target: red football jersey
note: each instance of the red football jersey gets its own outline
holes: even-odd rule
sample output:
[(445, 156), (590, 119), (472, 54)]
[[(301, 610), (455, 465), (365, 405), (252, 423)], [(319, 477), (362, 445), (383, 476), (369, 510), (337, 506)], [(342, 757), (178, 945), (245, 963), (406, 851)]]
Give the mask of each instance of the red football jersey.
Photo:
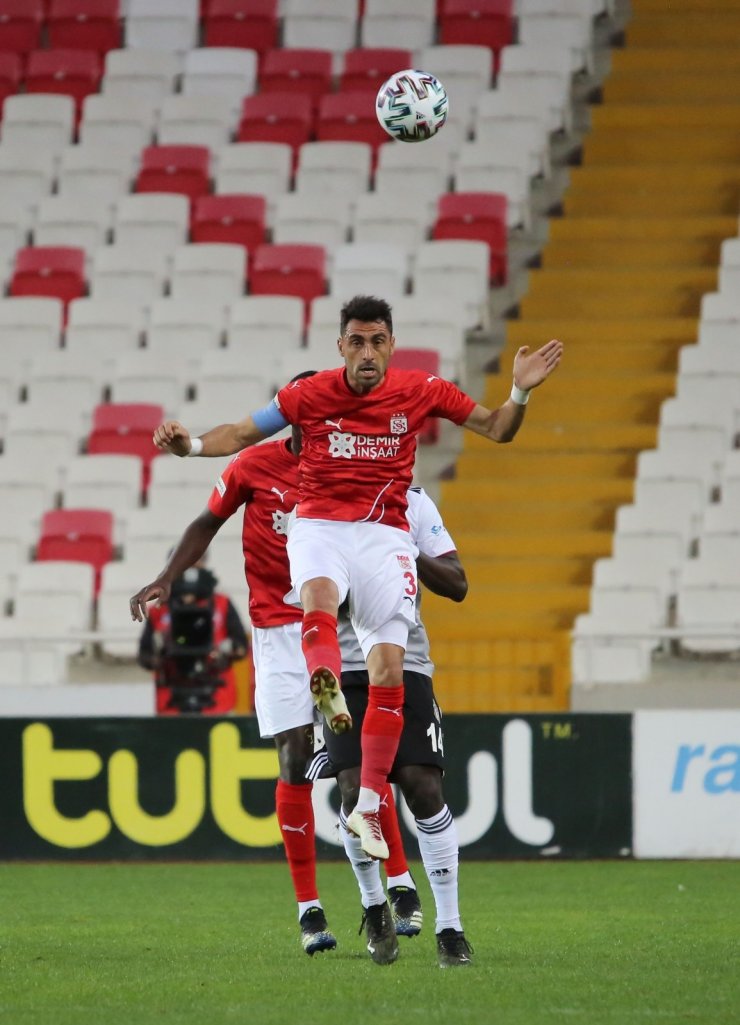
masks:
[(239, 452), (222, 473), (208, 502), (209, 510), (221, 519), (228, 519), (241, 505), (245, 505), (242, 538), (247, 583), (249, 588), (249, 610), (252, 623), (259, 628), (276, 626), (302, 620), (302, 610), (285, 604), (283, 598), (291, 587), (288, 559), (285, 549), (287, 538), (287, 520), (298, 498), (298, 461), (289, 449), (287, 439), (259, 445)]
[(408, 531), (406, 492), (411, 483), (418, 435), (428, 416), (441, 416), (459, 425), (468, 419), (476, 403), (453, 384), (423, 371), (388, 369), (382, 383), (365, 395), (356, 394), (348, 385), (343, 368), (336, 368), (291, 383), (279, 391), (275, 401), (286, 420), (302, 428), (298, 516), (330, 520), (379, 522)]

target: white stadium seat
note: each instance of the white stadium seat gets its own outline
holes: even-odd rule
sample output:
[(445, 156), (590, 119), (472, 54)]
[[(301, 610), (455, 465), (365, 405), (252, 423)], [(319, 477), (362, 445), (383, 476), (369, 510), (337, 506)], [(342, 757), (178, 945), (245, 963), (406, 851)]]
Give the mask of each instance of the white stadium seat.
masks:
[(23, 149), (29, 154), (34, 151), (43, 150), (50, 154), (56, 154), (73, 141), (75, 120), (75, 104), (72, 96), (38, 93), (10, 95), (4, 102), (1, 135), (3, 146), (15, 146)]
[(133, 245), (160, 250), (171, 250), (187, 241), (189, 228), (189, 202), (187, 196), (171, 193), (142, 193), (122, 196), (116, 206), (114, 237), (116, 245)]
[(353, 226), (353, 241), (361, 243), (387, 243), (411, 250), (426, 240), (433, 220), (433, 215), (426, 197), (420, 196), (410, 187), (402, 191), (382, 193), (371, 192), (360, 196), (356, 205)]
[(181, 68), (181, 58), (173, 53), (168, 53), (149, 48), (129, 48), (112, 50), (106, 54), (104, 75), (101, 85), (101, 90), (104, 95), (114, 95), (125, 99), (130, 97), (135, 101), (140, 97), (146, 97), (151, 100), (160, 102), (167, 95), (175, 91), (175, 87)]
[(273, 217), (276, 198), (290, 190), (292, 171), (292, 149), (288, 144), (263, 142), (232, 143), (222, 148), (217, 152), (215, 183), (215, 193), (224, 195), (241, 193), (265, 195), (268, 206), (268, 222)]
[(94, 361), (109, 360), (123, 352), (139, 348), (143, 321), (143, 308), (123, 298), (82, 297), (71, 302), (68, 308), (68, 320), (65, 335), (65, 349), (69, 355), (79, 355)]
[(283, 8), (283, 46), (286, 47), (330, 50), (339, 56), (355, 44), (358, 0), (285, 0)]
[(58, 181), (58, 191), (63, 196), (73, 198), (91, 198), (95, 200), (105, 200), (110, 208), (119, 197), (130, 190), (137, 167), (138, 153), (126, 147), (97, 142), (77, 144), (62, 151)]
[(351, 218), (349, 201), (343, 195), (335, 196), (330, 189), (325, 193), (289, 193), (277, 198), (272, 237), (274, 243), (303, 243), (325, 246), (328, 256), (347, 240)]
[(6, 143), (0, 144), (0, 188), (4, 202), (17, 205), (19, 215), (26, 219), (41, 199), (51, 193), (55, 176), (55, 164), (54, 153), (49, 149), (44, 148), (28, 150), (23, 143)]
[(163, 295), (169, 272), (168, 250), (163, 251), (156, 245), (147, 246), (144, 242), (116, 244), (99, 248), (93, 256), (93, 267), (90, 277), (89, 286), (91, 295), (95, 300), (106, 301), (127, 302), (131, 304), (132, 313)]
[(139, 152), (153, 141), (160, 100), (144, 95), (132, 95), (127, 91), (120, 94), (91, 94), (85, 98), (80, 126), (80, 144), (84, 146), (101, 147), (109, 146), (124, 152)]
[(230, 141), (235, 126), (236, 116), (229, 98), (219, 95), (192, 94), (186, 95), (178, 94), (165, 97), (162, 102), (157, 129), (157, 142), (163, 145), (203, 145), (215, 151)]
[(191, 50), (185, 55), (182, 90), (185, 95), (218, 95), (227, 98), (234, 114), (240, 110), (243, 98), (254, 93), (256, 89), (258, 62), (258, 55), (255, 50), (223, 47), (201, 47)]
[(404, 0), (404, 4), (399, 4), (393, 0), (367, 0), (363, 19), (361, 25), (361, 46), (366, 47), (382, 47), (390, 45), (388, 40), (392, 40), (394, 47), (415, 50), (430, 46), (434, 40), (435, 28), (435, 0)]
[(296, 190), (302, 193), (325, 194), (354, 201), (369, 188), (372, 159), (372, 149), (370, 145), (362, 142), (342, 142), (325, 141), (304, 143), (299, 149), (299, 162), (296, 177)]
[(198, 0), (128, 0), (125, 24), (125, 39), (127, 47), (146, 47), (156, 50), (183, 53), (193, 49), (197, 44), (199, 11)]
[(330, 281), (330, 294), (342, 303), (356, 294), (374, 294), (381, 295), (391, 302), (405, 294), (409, 263), (408, 252), (400, 247), (381, 243), (352, 243), (338, 247), (334, 254), (334, 263)]
[(247, 263), (247, 250), (241, 245), (225, 243), (194, 243), (181, 246), (174, 250), (173, 256), (170, 293), (175, 298), (202, 299), (208, 302), (229, 302), (244, 294)]
[(58, 195), (46, 197), (40, 201), (35, 226), (33, 232), (33, 244), (39, 246), (63, 246), (67, 245), (81, 247), (89, 254), (100, 246), (106, 243), (112, 220), (112, 214), (109, 204), (94, 194), (85, 197)]

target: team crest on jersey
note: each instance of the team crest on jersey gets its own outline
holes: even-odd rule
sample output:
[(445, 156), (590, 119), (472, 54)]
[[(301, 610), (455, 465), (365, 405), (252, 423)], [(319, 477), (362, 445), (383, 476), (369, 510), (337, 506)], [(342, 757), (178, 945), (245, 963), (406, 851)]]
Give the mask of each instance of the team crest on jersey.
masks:
[(413, 571), (412, 560), (408, 555), (402, 554), (404, 555), (397, 555), (397, 559), (400, 566), (402, 570), (407, 571)]
[(390, 418), (390, 429), (391, 433), (396, 435), (406, 433), (408, 430), (408, 423), (406, 415), (397, 415)]

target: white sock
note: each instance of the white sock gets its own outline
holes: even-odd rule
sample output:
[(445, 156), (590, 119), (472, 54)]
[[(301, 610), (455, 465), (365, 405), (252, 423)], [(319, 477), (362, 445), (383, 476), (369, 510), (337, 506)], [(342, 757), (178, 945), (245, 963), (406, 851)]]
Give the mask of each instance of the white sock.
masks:
[(380, 863), (376, 860), (369, 858), (362, 849), (360, 839), (346, 829), (346, 816), (340, 811), (340, 832), (343, 840), (345, 851), (352, 867), (361, 893), (361, 902), (364, 908), (384, 903), (386, 899), (382, 884), (380, 870)]
[(364, 787), (360, 787), (359, 794), (355, 810), (359, 812), (378, 812), (380, 803), (380, 795), (375, 791), (369, 788)]
[(387, 876), (387, 886), (390, 888), (401, 886), (402, 887), (407, 887), (411, 889), (416, 889), (415, 884), (410, 872), (407, 871), (399, 876)]
[(459, 848), (456, 827), (446, 804), (440, 813), (428, 819), (416, 819), (419, 847), (424, 867), (428, 877), (435, 901), (436, 909), (436, 933), (450, 927), (462, 932), (458, 901), (458, 862)]
[(316, 899), (311, 901), (304, 901), (298, 902), (298, 916), (299, 920), (308, 909), (315, 907), (322, 908), (323, 910), (320, 900)]

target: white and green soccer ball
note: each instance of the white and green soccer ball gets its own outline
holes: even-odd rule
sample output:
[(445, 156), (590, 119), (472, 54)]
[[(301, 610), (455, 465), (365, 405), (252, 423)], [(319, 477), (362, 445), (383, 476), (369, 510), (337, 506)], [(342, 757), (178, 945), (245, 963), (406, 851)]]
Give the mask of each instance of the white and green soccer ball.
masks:
[(380, 124), (391, 137), (403, 142), (419, 142), (431, 138), (444, 126), (447, 117), (449, 105), (445, 88), (434, 75), (420, 70), (408, 69), (396, 72), (384, 83), (378, 92), (376, 102), (376, 113)]

